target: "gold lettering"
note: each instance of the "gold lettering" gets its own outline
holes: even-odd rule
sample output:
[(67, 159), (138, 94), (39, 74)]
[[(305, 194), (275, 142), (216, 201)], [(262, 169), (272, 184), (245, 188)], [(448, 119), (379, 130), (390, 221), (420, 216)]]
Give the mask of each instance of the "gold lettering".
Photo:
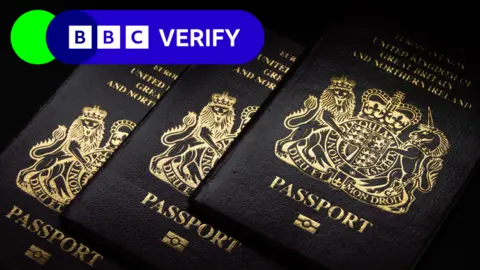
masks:
[[(53, 226), (49, 225), (45, 225), (42, 229), (42, 230), (37, 233), (38, 236), (42, 238), (45, 238), (46, 239), (55, 228)], [(43, 236), (42, 234), (43, 232)]]
[(305, 199), (305, 197), (308, 193), (309, 192), (303, 189), (298, 189), (296, 193), (293, 198), (295, 200), (299, 202), (303, 202)]
[[(426, 59), (404, 49), (399, 45), (405, 45), (423, 51), (424, 49), (423, 45), (401, 35), (397, 35), (394, 39), (402, 44), (397, 45), (391, 44), (378, 37), (373, 38), (372, 43), (382, 50), (378, 53), (379, 59), (375, 59), (360, 51), (354, 50), (353, 53), (354, 58), (368, 63), (370, 62), (380, 69), (412, 84), (428, 91), (440, 97), (451, 101), (465, 108), (471, 108), (471, 103), (467, 106), (461, 104), (466, 102), (456, 102), (456, 99), (448, 97), (447, 91), (454, 89), (454, 82), (458, 82), (462, 86), (471, 87), (471, 81), (462, 78), (456, 73), (430, 61), (430, 59)], [(428, 55), (460, 69), (464, 70), (464, 65), (436, 52), (428, 52)]]
[(142, 95), (131, 90), (129, 90), (127, 96), (131, 97), (132, 99), (136, 100), (141, 103), (149, 107), (151, 107), (155, 105), (156, 101), (151, 100), (143, 96)]
[(131, 70), (131, 74), (136, 76), (140, 78), (150, 84), (160, 89), (164, 89), (167, 85), (165, 83), (151, 75), (137, 68), (132, 68)]
[(297, 59), (297, 57), (293, 55), (282, 50), (279, 55), (283, 58), (284, 58), (292, 62), (295, 62)]
[[(412, 65), (401, 60), (400, 59), (400, 58), (389, 54), (385, 52), (381, 52), (383, 53), (380, 53), (380, 58), (392, 63), (392, 64), (402, 68), (408, 71), (412, 66)], [(392, 71), (387, 71), (390, 72)]]
[(142, 83), (137, 83), (136, 86), (136, 88), (145, 93), (153, 97), (158, 100), (161, 96), (161, 94), (156, 91), (152, 88)]
[(255, 78), (256, 75), (252, 72), (249, 71), (244, 68), (242, 68), (238, 66), (238, 67), (235, 68), (234, 71), (248, 79), (252, 79)]
[(19, 216), (23, 213), (23, 210), (18, 207), (14, 205), (12, 209), (10, 211), (6, 216), (7, 218), (11, 219), (12, 215)]
[(32, 223), (28, 228), (29, 231), (35, 233), (37, 233), (40, 229), (44, 223), (42, 220), (38, 219), (37, 219), (32, 222)]
[(354, 50), (353, 55), (354, 57), (364, 61), (366, 62), (370, 62), (372, 59), (373, 58), (361, 52), (355, 51)]
[[(311, 208), (315, 206), (314, 210), (320, 213), (321, 212), (328, 218), (335, 221), (338, 221), (350, 229), (363, 233), (368, 226), (373, 227), (373, 224), (365, 219), (358, 216), (351, 212), (345, 211), (342, 207), (335, 205), (325, 199), (321, 198), (317, 195), (309, 192), (308, 190), (301, 188), (295, 188), (292, 183), (288, 184), (286, 180), (280, 177), (276, 176), (269, 186), (270, 188), (275, 190), (280, 193), (284, 194), (295, 201), (299, 202), (303, 205)], [(345, 186), (346, 191), (352, 194), (356, 193), (357, 190), (350, 185)], [(365, 195), (359, 194), (355, 195), (365, 199)], [(326, 211), (319, 211), (324, 208)], [(290, 153), (296, 151), (288, 151)], [(394, 199), (398, 201), (398, 198)]]
[(202, 224), (201, 221), (196, 218), (192, 216), (192, 217), (189, 221), (184, 227), (186, 229), (190, 229), (190, 225), (191, 226), (197, 227)]
[[(203, 224), (199, 226), (197, 231), (199, 236), (203, 238), (209, 238), (213, 235), (215, 231), (212, 227), (207, 224)], [(203, 235), (202, 233), (205, 228), (207, 228), (209, 229), (206, 235)]]
[[(230, 237), (224, 233), (214, 228), (210, 225), (205, 223), (193, 216), (187, 212), (182, 210), (178, 207), (174, 205), (169, 205), (166, 213), (162, 210), (166, 203), (164, 200), (158, 202), (159, 198), (155, 195), (149, 192), (148, 192), (144, 198), (141, 203), (145, 205), (155, 204), (149, 208), (153, 210), (158, 209), (156, 212), (162, 216), (169, 219), (174, 221), (176, 224), (183, 225), (182, 227), (187, 230), (195, 229), (197, 235), (201, 238), (205, 239), (228, 252), (231, 252), (234, 247), (239, 243), (234, 239)], [(228, 245), (228, 248), (224, 248), (225, 245)]]
[(177, 224), (182, 225), (186, 222), (187, 218), (191, 215), (187, 212), (183, 211), (182, 210), (174, 220)]
[(269, 69), (265, 69), (263, 72), (263, 74), (270, 78), (271, 78), (276, 81), (281, 81), (282, 77), (283, 76)]
[(90, 249), (82, 244), (80, 244), (80, 246), (73, 254), (73, 256), (77, 258), (83, 262), (85, 261), (85, 256), (89, 254), (90, 253)]
[(358, 231), (361, 233), (363, 233), (363, 231), (368, 227), (366, 226), (372, 227), (373, 225), (372, 223), (367, 220), (366, 220), (362, 218), (360, 218), (360, 221), (363, 222), (363, 223), (359, 229)]
[(90, 254), (95, 255), (86, 264), (93, 266), (93, 263), (98, 260), (104, 258), (100, 254), (77, 242), (74, 238), (68, 237), (61, 231), (46, 223), (40, 219), (33, 219), (31, 222), (31, 216), (29, 213), (25, 213), (22, 209), (14, 205), (10, 212), (5, 216), (9, 219), (23, 227), (27, 228), (31, 232), (51, 243), (55, 243), (55, 240), (58, 240), (58, 244), (61, 250), (68, 253), (77, 258), (81, 261), (85, 262), (85, 256)]
[(166, 68), (159, 65), (156, 65), (152, 68), (156, 71), (168, 77), (174, 79), (172, 80), (177, 80), (179, 75), (167, 69)]
[(342, 224), (347, 225), (347, 223), (350, 228), (354, 229), (354, 222), (356, 222), (360, 219), (357, 216), (349, 212), (345, 218), (342, 222)]
[(280, 193), (284, 193), (286, 192), (285, 196), (286, 194), (286, 196), (291, 198), (292, 196), (292, 194), (293, 184), (290, 184), (284, 188), (280, 190)]
[(145, 205), (148, 202), (156, 202), (158, 199), (158, 197), (153, 194), (149, 192), (141, 203)]
[[(130, 74), (141, 79), (141, 81), (136, 83), (134, 89), (130, 89), (125, 85), (113, 80), (111, 80), (106, 83), (109, 87), (127, 95), (127, 96), (148, 107), (153, 107), (160, 98), (164, 92), (170, 88), (170, 85), (163, 81), (137, 68), (130, 68)], [(179, 75), (159, 65), (155, 65), (153, 68), (154, 71), (169, 78), (174, 80), (178, 79)], [(56, 206), (51, 206), (52, 209)]]
[[(332, 219), (334, 220), (338, 220), (342, 218), (344, 215), (344, 210), (341, 208), (337, 206), (332, 206), (334, 207), (329, 208), (328, 212), (328, 216)], [(334, 213), (337, 209), (339, 210), (337, 215), (335, 217)]]
[(229, 237), (229, 241), (231, 239), (232, 241), (229, 246), (228, 246), (226, 250), (227, 252), (231, 252), (233, 249), (237, 244), (240, 245), (240, 244), (237, 240), (230, 238)]
[(15, 223), (21, 223), (21, 226), (25, 228), (27, 228), (27, 226), (30, 216), (30, 214), (26, 214), (28, 215), (22, 216), (22, 217), (17, 219), (16, 221), (15, 219)]
[(165, 201), (162, 200), (162, 201), (150, 207), (150, 209), (155, 210), (156, 208), (157, 213), (164, 215), (163, 214), (163, 208)]
[[(236, 66), (233, 70), (234, 72), (263, 86), (271, 90), (273, 90), (277, 87), (276, 83), (272, 82), (267, 79), (262, 77), (264, 75), (276, 81), (280, 81), (281, 80), (283, 76), (274, 71), (270, 69), (266, 69), (262, 71), (262, 76), (256, 74), (246, 69), (239, 66)], [(258, 58), (265, 59), (260, 56), (256, 57)], [(284, 72), (286, 73), (288, 70)]]
[(112, 80), (108, 82), (107, 81), (107, 85), (112, 88), (120, 92), (124, 93), (128, 90), (127, 87), (119, 83)]
[(57, 228), (47, 241), (50, 241), (48, 242), (53, 243), (53, 240), (58, 239), (56, 240), (60, 240), (64, 239), (65, 235), (60, 231)]
[(431, 56), (435, 57), (437, 59), (453, 66), (462, 70), (466, 69), (465, 68), (465, 66), (463, 64), (448, 57), (435, 51), (430, 51), (428, 54)]
[[(76, 248), (77, 244), (77, 242), (72, 238), (65, 238), (60, 242), (60, 246), (63, 251), (67, 252), (71, 252)], [(66, 242), (67, 244), (70, 240), (71, 242), (71, 244), (69, 248), (66, 248)]]
[(271, 90), (274, 90), (276, 88), (276, 84), (273, 83), (261, 77), (257, 77), (255, 81), (261, 85), (266, 87), (267, 88)]
[(434, 82), (439, 78), (433, 74), (427, 72), (421, 68), (416, 68), (413, 72), (413, 74), (420, 76), (420, 77), (425, 79), (431, 82)]
[(220, 248), (223, 248), (223, 241), (225, 241), (229, 239), (229, 237), (227, 235), (220, 231), (217, 231), (217, 232), (214, 237), (210, 240), (213, 244), (218, 244), (216, 245)]
[(312, 207), (314, 206), (316, 202), (319, 198), (317, 195), (313, 194), (309, 194), (307, 200), (307, 201), (302, 202), (308, 207)]
[(330, 208), (331, 206), (330, 202), (327, 201), (323, 199), (322, 198), (316, 207), (315, 210), (318, 211), (323, 208), (326, 209)]
[(285, 74), (286, 73), (289, 71), (289, 67), (285, 65), (262, 54), (260, 54), (257, 56), (257, 60)]
[(87, 264), (93, 267), (94, 263), (98, 260), (100, 259), (101, 261), (104, 257), (103, 256), (95, 251), (91, 251), (91, 253), (93, 256)]
[(282, 186), (286, 183), (285, 180), (277, 176), (275, 178), (270, 185), (270, 188), (274, 188), (278, 185)]
[(170, 207), (169, 205), (167, 212), (165, 213), (164, 214), (165, 217), (170, 219), (174, 219), (179, 211), (180, 209), (177, 207), (173, 205), (171, 205)]
[(395, 39), (400, 41), (409, 46), (419, 50), (422, 51), (425, 49), (424, 46), (416, 42), (401, 35), (397, 35), (396, 34)]
[(383, 40), (377, 37), (375, 37), (373, 41), (374, 44), (382, 48), (387, 51), (391, 52), (399, 56), (403, 57), (407, 57), (410, 55), (409, 52), (403, 49), (392, 44), (387, 43)]
[(425, 83), (422, 81), (399, 69), (393, 67), (386, 64), (375, 59), (374, 61), (376, 66), (377, 67), (389, 73), (413, 84), (417, 86), (419, 86), (423, 88), (425, 87)]

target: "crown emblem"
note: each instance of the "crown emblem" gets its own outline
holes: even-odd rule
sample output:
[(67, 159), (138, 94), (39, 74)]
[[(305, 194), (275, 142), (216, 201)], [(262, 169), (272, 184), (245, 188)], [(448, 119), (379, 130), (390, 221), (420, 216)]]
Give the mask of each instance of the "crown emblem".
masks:
[(227, 92), (223, 92), (225, 93), (219, 94), (216, 93), (212, 95), (212, 101), (214, 104), (232, 107), (236, 102), (236, 98), (235, 97), (229, 96)]
[(98, 105), (93, 107), (84, 107), (83, 111), (83, 118), (89, 119), (92, 120), (100, 120), (100, 121), (104, 120), (107, 115), (107, 113), (105, 110), (101, 110)]
[(402, 92), (398, 91), (391, 97), (383, 91), (378, 89), (368, 89), (362, 96), (362, 108), (359, 116), (366, 117), (373, 120), (398, 135), (409, 126), (416, 125), (420, 120), (422, 115), (419, 109), (409, 104), (402, 103), (406, 95)]
[(335, 77), (331, 78), (331, 84), (327, 87), (330, 89), (337, 89), (349, 91), (353, 91), (353, 89), (356, 84), (356, 82), (352, 80), (347, 79), (346, 76), (341, 76), (343, 77)]

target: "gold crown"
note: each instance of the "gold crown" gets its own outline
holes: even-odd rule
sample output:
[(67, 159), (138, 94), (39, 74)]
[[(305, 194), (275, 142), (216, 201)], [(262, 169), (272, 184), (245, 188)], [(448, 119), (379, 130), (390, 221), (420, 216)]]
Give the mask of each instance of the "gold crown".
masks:
[(236, 98), (231, 96), (229, 96), (227, 92), (223, 92), (225, 93), (219, 94), (216, 93), (212, 95), (212, 102), (215, 104), (227, 106), (233, 106), (236, 102)]
[(88, 119), (95, 120), (103, 120), (107, 116), (107, 112), (105, 110), (101, 110), (98, 105), (93, 107), (84, 107), (83, 110), (83, 117)]
[(347, 79), (346, 76), (341, 76), (343, 77), (332, 77), (331, 79), (331, 83), (328, 87), (328, 88), (333, 89), (339, 89), (343, 90), (352, 91), (356, 83), (355, 81)]
[(419, 109), (409, 104), (402, 103), (406, 95), (402, 92), (398, 91), (391, 97), (383, 91), (378, 89), (368, 89), (362, 96), (362, 108), (360, 114), (361, 116), (370, 118), (394, 133), (399, 134), (409, 126), (416, 125), (420, 120), (422, 115)]

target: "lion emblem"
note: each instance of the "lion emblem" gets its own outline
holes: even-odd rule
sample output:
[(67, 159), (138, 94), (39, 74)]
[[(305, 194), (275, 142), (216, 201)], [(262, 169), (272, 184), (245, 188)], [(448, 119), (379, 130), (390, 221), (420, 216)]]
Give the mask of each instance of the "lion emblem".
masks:
[(59, 212), (68, 204), (106, 160), (131, 130), (135, 127), (135, 123), (128, 120), (117, 121), (112, 127), (110, 139), (104, 147), (100, 147), (105, 131), (105, 119), (107, 115), (106, 111), (102, 110), (97, 106), (83, 108), (82, 115), (75, 119), (69, 128), (60, 126), (52, 132), (52, 137), (33, 146), (30, 151), (30, 156), (35, 162), (27, 168), (21, 170), (17, 176), (17, 186), (25, 192), (36, 198), (49, 208)]
[(353, 93), (355, 82), (344, 77), (330, 79), (331, 83), (323, 92), (319, 100), (314, 96), (310, 96), (304, 103), (304, 108), (287, 116), (284, 122), (285, 126), (291, 131), (289, 135), (277, 142), (276, 150), (279, 155), (286, 156), (285, 144), (294, 141), (302, 141), (308, 146), (303, 149), (303, 153), (312, 163), (316, 158), (312, 152), (319, 144), (326, 131), (332, 129), (339, 134), (344, 134), (343, 130), (338, 125), (338, 124), (352, 117), (355, 107), (355, 97)]
[(198, 115), (194, 112), (188, 112), (186, 116), (182, 119), (182, 124), (166, 131), (161, 137), (161, 143), (168, 148), (165, 151), (151, 159), (150, 166), (150, 172), (159, 179), (168, 183), (181, 192), (188, 195), (194, 190), (226, 150), (235, 137), (237, 136), (250, 119), (252, 114), (259, 108), (255, 106), (246, 107), (242, 112), (241, 117), (241, 122), (235, 133), (233, 130), (235, 122), (235, 113), (234, 106), (237, 100), (227, 93), (219, 94), (216, 93), (211, 96), (211, 100), (201, 111)]

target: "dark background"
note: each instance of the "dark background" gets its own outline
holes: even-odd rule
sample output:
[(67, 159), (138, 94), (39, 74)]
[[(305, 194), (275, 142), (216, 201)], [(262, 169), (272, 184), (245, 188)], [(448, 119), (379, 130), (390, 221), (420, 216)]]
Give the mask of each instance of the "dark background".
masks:
[[(476, 48), (480, 48), (478, 38), (478, 12), (473, 3), (467, 4), (458, 1), (434, 2), (418, 1), (414, 2), (402, 1), (395, 1), (371, 3), (363, 1), (348, 2), (335, 0), (331, 2), (310, 0), (280, 1), (260, 3), (253, 5), (236, 1), (211, 2), (200, 1), (188, 3), (179, 1), (177, 5), (167, 1), (100, 1), (84, 0), (67, 3), (63, 1), (29, 1), (5, 2), (2, 8), (2, 39), (0, 57), (2, 61), (0, 95), (0, 113), (2, 121), (0, 125), (0, 150), (4, 148), (23, 128), (31, 120), (34, 115), (70, 74), (76, 66), (65, 65), (55, 61), (45, 65), (36, 66), (25, 63), (16, 56), (10, 45), (10, 30), (16, 18), (25, 12), (34, 9), (43, 9), (55, 14), (69, 9), (244, 9), (256, 15), (265, 26), (277, 31), (307, 46), (313, 45), (327, 26), (333, 22), (358, 23), (368, 22), (384, 26), (399, 24), (408, 28), (412, 31), (430, 29), (447, 38), (446, 46), (456, 48), (462, 53), (468, 54), (473, 69), (478, 70), (478, 52)], [(433, 241), (420, 262), (417, 269), (451, 268), (456, 269), (478, 269), (474, 252), (469, 252), (476, 249), (480, 234), (478, 228), (478, 203), (476, 199), (480, 186), (478, 174), (472, 181)]]

